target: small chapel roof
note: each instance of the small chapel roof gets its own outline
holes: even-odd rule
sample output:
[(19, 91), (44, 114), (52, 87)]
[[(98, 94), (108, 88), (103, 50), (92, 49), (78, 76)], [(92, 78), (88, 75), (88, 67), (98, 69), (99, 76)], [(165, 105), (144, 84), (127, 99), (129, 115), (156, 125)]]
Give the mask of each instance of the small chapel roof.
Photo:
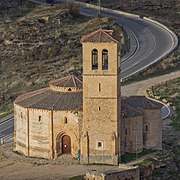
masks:
[(121, 35), (120, 31), (119, 33), (113, 30), (111, 30), (99, 29), (89, 34), (85, 35), (81, 38), (81, 42), (94, 42), (92, 43), (99, 42), (116, 42), (116, 43), (121, 41), (122, 38)]
[(51, 86), (65, 87), (65, 88), (69, 87), (67, 88), (73, 88), (82, 89), (82, 79), (79, 77), (73, 76), (75, 75), (72, 75), (64, 77), (54, 80), (50, 81), (49, 84)]
[(144, 115), (143, 114), (143, 110), (140, 108), (136, 108), (127, 103), (126, 99), (124, 97), (122, 100), (122, 110), (121, 108), (123, 115), (123, 117), (128, 118), (140, 116)]
[(131, 96), (127, 98), (126, 97), (126, 102), (132, 106), (135, 107), (137, 107), (145, 109), (158, 109), (162, 107), (163, 105), (160, 103), (156, 101), (154, 101), (144, 96)]

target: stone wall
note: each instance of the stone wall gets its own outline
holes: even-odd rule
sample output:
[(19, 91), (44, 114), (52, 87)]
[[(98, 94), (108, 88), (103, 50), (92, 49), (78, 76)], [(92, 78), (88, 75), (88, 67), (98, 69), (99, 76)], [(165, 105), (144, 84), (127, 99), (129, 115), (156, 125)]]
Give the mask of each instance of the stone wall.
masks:
[(70, 136), (71, 140), (71, 152), (72, 156), (77, 158), (79, 154), (80, 148), (80, 132), (82, 128), (82, 111), (55, 111), (36, 109), (27, 109), (22, 107), (15, 104), (14, 107), (15, 128), (15, 132), (14, 139), (16, 146), (15, 150), (22, 153), (27, 156), (36, 157), (48, 158), (49, 159), (56, 158), (62, 154), (62, 136), (66, 135)]
[[(117, 108), (117, 100), (115, 99), (84, 99), (84, 103), (87, 105), (84, 108), (83, 113), (84, 113), (88, 114), (83, 118), (84, 124), (83, 123), (84, 130), (84, 132), (83, 130), (85, 136), (82, 141), (82, 156), (86, 156), (86, 152), (90, 157), (90, 159), (89, 163), (108, 163), (112, 164), (112, 158), (118, 154), (114, 153), (118, 150), (114, 149), (116, 148), (118, 142), (117, 141), (117, 112), (115, 111)], [(102, 143), (99, 146), (98, 143)], [(99, 111), (99, 107), (100, 105), (100, 109)], [(108, 107), (110, 106), (111, 108)]]
[(143, 134), (144, 148), (147, 149), (162, 149), (162, 120), (161, 109), (150, 109), (148, 110), (144, 110), (143, 125)]
[[(120, 74), (120, 44), (112, 41), (108, 43), (83, 43), (83, 135), (81, 141), (81, 151), (82, 149), (81, 158), (81, 163), (93, 163), (118, 164), (120, 151), (120, 121), (120, 100), (121, 96), (120, 81), (121, 83)], [(98, 69), (92, 71), (92, 50), (97, 48), (98, 52)], [(108, 50), (108, 70), (102, 70), (102, 53), (103, 49)]]
[(66, 135), (70, 136), (71, 140), (71, 152), (72, 156), (77, 158), (78, 156), (78, 152), (80, 149), (80, 128), (82, 121), (82, 112), (76, 111), (54, 111), (53, 114), (53, 131), (54, 147), (55, 157), (57, 157), (61, 154), (62, 154), (61, 140), (64, 135)]
[[(114, 76), (101, 76), (95, 75), (93, 76), (89, 75), (91, 76), (84, 76), (83, 79), (83, 96), (89, 98), (87, 97), (100, 98), (117, 98), (117, 96), (119, 96), (121, 92), (120, 91), (120, 84), (121, 78), (120, 80), (120, 75)], [(99, 90), (99, 86), (101, 86), (100, 88)]]
[(24, 154), (24, 155), (28, 156), (28, 137), (27, 139), (28, 131), (28, 122), (27, 117), (28, 111), (27, 109), (22, 107), (15, 104), (14, 105), (14, 141), (16, 146), (15, 147), (15, 151), (17, 151)]
[[(93, 75), (94, 73), (94, 71), (92, 71), (92, 64), (91, 58), (92, 60), (91, 53), (93, 49), (97, 49), (98, 51), (98, 70), (96, 70), (96, 73), (99, 74), (103, 74), (103, 75), (107, 73), (108, 74), (114, 74), (116, 75), (120, 66), (120, 44), (113, 42), (109, 43), (83, 43), (83, 72), (84, 74)], [(108, 60), (109, 58), (108, 67), (108, 72), (102, 70), (102, 51), (103, 49), (107, 49), (108, 51)]]
[(50, 135), (50, 127), (51, 115), (51, 111), (38, 109), (29, 109), (29, 156), (36, 157), (51, 158), (50, 147), (51, 136)]
[(143, 149), (143, 117), (141, 116), (136, 116), (138, 117), (125, 118), (124, 121), (123, 137), (122, 137), (124, 145), (124, 149), (123, 152), (133, 153), (137, 152), (141, 152)]

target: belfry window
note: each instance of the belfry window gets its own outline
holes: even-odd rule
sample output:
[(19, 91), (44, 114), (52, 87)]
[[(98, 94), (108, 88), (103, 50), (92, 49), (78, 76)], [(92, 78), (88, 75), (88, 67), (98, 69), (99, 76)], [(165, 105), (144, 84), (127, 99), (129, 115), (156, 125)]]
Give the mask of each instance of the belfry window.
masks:
[(104, 49), (103, 48), (102, 55), (102, 69), (104, 70), (108, 69), (108, 50)]
[(92, 67), (93, 71), (94, 69), (98, 69), (98, 50), (97, 49), (93, 49), (92, 52)]

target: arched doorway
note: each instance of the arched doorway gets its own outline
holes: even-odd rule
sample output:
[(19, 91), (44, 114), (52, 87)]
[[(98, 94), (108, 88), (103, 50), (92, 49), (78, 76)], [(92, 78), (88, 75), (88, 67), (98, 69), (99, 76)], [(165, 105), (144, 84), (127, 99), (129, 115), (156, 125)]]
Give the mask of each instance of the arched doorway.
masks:
[(71, 154), (71, 140), (70, 136), (66, 135), (65, 134), (62, 138), (62, 154)]

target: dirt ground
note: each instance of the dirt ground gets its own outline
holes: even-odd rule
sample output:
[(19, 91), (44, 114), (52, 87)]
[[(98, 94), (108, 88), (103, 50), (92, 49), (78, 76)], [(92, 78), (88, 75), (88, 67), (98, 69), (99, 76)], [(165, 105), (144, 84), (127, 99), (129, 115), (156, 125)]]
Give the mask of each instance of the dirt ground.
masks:
[(44, 179), (42, 180), (49, 179), (70, 179), (67, 177), (70, 177), (84, 174), (89, 170), (94, 169), (103, 170), (101, 171), (108, 169), (108, 167), (97, 166), (93, 166), (73, 165), (42, 165), (40, 166), (28, 163), (15, 162), (8, 159), (9, 160), (1, 159), (4, 157), (0, 157), (1, 162), (0, 165), (0, 178), (1, 180), (8, 179), (18, 180), (23, 179), (40, 179), (38, 180)]
[[(72, 177), (80, 175), (85, 175), (87, 171), (91, 171), (95, 169), (101, 172), (108, 170), (118, 168), (115, 166), (100, 166), (94, 165), (88, 166), (90, 165), (70, 164), (56, 164), (51, 160), (46, 160), (31, 158), (26, 158), (16, 154), (16, 153), (12, 152), (12, 145), (10, 150), (9, 148), (8, 151), (10, 152), (3, 152), (3, 146), (0, 147), (0, 179), (3, 180), (7, 179), (8, 180), (17, 180), (24, 179), (22, 180), (29, 179), (47, 180), (51, 179), (55, 180), (56, 179), (69, 179), (69, 177)], [(4, 146), (8, 146), (10, 145), (6, 145)]]
[[(114, 166), (97, 166), (93, 165), (89, 166), (85, 165), (74, 164), (68, 163), (70, 164), (56, 164), (54, 160), (46, 162), (45, 160), (28, 159), (12, 152), (12, 144), (9, 149), (5, 149), (4, 146), (0, 145), (0, 178), (1, 180), (8, 179), (14, 179), (12, 180), (21, 179), (44, 179), (69, 179), (69, 177), (86, 174), (85, 173), (88, 171), (95, 169), (102, 172), (106, 170), (112, 169), (116, 169), (118, 167)], [(145, 95), (146, 89), (150, 86), (154, 84), (158, 83), (175, 78), (180, 76), (180, 71), (178, 71), (169, 74), (146, 80), (133, 83), (122, 87), (122, 93), (124, 96), (137, 95)]]

